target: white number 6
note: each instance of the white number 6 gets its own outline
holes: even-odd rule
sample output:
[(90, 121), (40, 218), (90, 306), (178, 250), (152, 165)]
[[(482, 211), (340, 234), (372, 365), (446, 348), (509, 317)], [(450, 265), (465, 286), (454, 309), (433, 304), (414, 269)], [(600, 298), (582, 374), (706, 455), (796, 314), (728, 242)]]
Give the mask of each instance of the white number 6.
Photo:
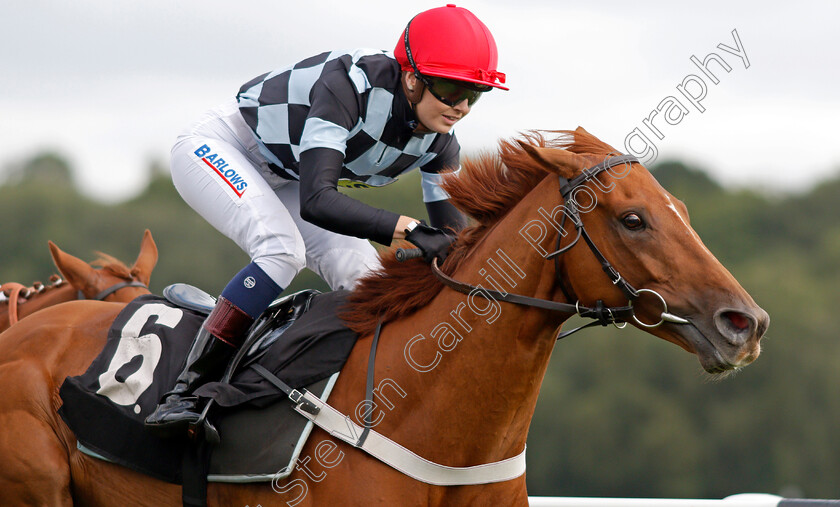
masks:
[[(107, 371), (99, 376), (100, 389), (96, 393), (106, 397), (117, 404), (125, 406), (135, 404), (137, 400), (153, 381), (153, 374), (161, 356), (162, 347), (160, 339), (156, 334), (151, 333), (140, 336), (140, 332), (150, 317), (156, 316), (158, 325), (174, 328), (180, 321), (183, 316), (183, 311), (163, 304), (155, 303), (141, 306), (126, 323), (121, 333), (120, 341)], [(116, 372), (137, 356), (141, 357), (141, 364), (137, 370), (121, 381), (116, 378)], [(135, 413), (140, 413), (139, 405), (134, 407)]]

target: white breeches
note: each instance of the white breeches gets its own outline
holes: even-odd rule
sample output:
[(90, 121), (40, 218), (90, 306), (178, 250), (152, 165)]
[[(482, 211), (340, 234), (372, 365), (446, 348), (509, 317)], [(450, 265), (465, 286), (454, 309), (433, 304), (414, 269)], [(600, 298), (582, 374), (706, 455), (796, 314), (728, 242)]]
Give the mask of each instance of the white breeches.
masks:
[(205, 117), (177, 139), (171, 154), (171, 170), (173, 183), (184, 200), (216, 229), (235, 242), (277, 285), (286, 288), (301, 269), (307, 267), (315, 272), (333, 289), (352, 288), (359, 277), (380, 266), (376, 251), (368, 241), (331, 232), (304, 221), (300, 216), (299, 182), (282, 178), (271, 172), (260, 155), (253, 137), (239, 114), (234, 100), (212, 110)]

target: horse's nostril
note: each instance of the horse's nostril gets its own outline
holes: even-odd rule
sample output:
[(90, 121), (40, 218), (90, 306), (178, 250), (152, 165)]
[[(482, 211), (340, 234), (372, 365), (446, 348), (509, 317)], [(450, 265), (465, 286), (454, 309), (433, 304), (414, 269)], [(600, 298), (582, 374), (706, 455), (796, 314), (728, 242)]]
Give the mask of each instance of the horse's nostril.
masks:
[(741, 346), (755, 337), (757, 329), (757, 317), (751, 314), (732, 309), (719, 310), (715, 315), (714, 319), (716, 328), (729, 343), (736, 346)]
[(747, 316), (739, 312), (729, 311), (724, 313), (723, 316), (739, 331), (747, 330), (750, 326), (751, 321)]

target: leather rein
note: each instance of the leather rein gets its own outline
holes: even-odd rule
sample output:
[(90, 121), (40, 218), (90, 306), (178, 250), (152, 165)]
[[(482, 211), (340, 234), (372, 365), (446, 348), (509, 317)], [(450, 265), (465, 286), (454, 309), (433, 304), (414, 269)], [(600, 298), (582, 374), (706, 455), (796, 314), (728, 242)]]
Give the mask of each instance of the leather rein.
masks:
[[(650, 289), (636, 289), (622, 277), (596, 246), (582, 222), (577, 204), (571, 196), (573, 190), (604, 171), (617, 165), (640, 162), (636, 157), (629, 155), (610, 156), (599, 164), (583, 170), (579, 175), (570, 180), (559, 175), (560, 191), (565, 204), (565, 211), (560, 229), (564, 230), (565, 221), (567, 217), (572, 221), (577, 232), (570, 244), (560, 248), (560, 243), (563, 235), (559, 232), (554, 252), (544, 255), (545, 260), (555, 260), (555, 276), (567, 298), (571, 299), (562, 284), (559, 272), (559, 256), (570, 250), (582, 237), (613, 284), (621, 290), (628, 300), (628, 305), (608, 308), (600, 298), (593, 307), (584, 306), (578, 301), (574, 304), (565, 303), (508, 293), (460, 282), (443, 273), (434, 258), (431, 266), (433, 272), (445, 286), (465, 294), (475, 294), (485, 298), (577, 315), (594, 321), (568, 331), (558, 333), (556, 340), (564, 338), (582, 329), (595, 325), (605, 326), (612, 324), (622, 329), (631, 319), (644, 328), (655, 328), (666, 322), (682, 324), (691, 324), (688, 320), (669, 313), (666, 301), (659, 293)], [(641, 321), (635, 314), (633, 304), (643, 292), (655, 295), (660, 301), (663, 307), (659, 322), (652, 324)]]

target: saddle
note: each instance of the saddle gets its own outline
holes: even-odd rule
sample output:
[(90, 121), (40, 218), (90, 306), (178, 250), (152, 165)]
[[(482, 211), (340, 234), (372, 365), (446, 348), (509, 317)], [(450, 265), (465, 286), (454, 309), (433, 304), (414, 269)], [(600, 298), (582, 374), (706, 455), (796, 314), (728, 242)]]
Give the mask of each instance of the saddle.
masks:
[[(357, 338), (335, 314), (344, 303), (348, 291), (320, 292), (308, 289), (277, 300), (254, 322), (243, 345), (220, 381), (206, 384), (194, 392), (213, 406), (209, 413), (222, 438), (211, 449), (207, 477), (212, 482), (248, 482), (269, 481), (288, 476), (314, 424), (296, 412), (276, 383), (307, 391), (325, 400)], [(105, 347), (83, 375), (67, 378), (59, 391), (64, 404), (58, 412), (76, 436), (79, 449), (92, 456), (111, 461), (169, 482), (182, 483), (190, 472), (184, 463), (190, 455), (191, 446), (184, 440), (158, 438), (144, 431), (143, 421), (176, 380), (194, 335), (216, 300), (198, 288), (179, 283), (163, 290), (164, 297), (145, 295), (128, 304), (113, 322)]]
[[(243, 366), (253, 363), (257, 359), (305, 312), (309, 309), (312, 298), (322, 292), (312, 289), (308, 289), (286, 296), (275, 301), (268, 308), (250, 328), (243, 345), (226, 370), (225, 376), (229, 378), (232, 373), (244, 362)], [(192, 285), (181, 283), (177, 283), (167, 286), (162, 292), (163, 297), (175, 305), (206, 315), (210, 314), (216, 303), (216, 299), (206, 292)]]

